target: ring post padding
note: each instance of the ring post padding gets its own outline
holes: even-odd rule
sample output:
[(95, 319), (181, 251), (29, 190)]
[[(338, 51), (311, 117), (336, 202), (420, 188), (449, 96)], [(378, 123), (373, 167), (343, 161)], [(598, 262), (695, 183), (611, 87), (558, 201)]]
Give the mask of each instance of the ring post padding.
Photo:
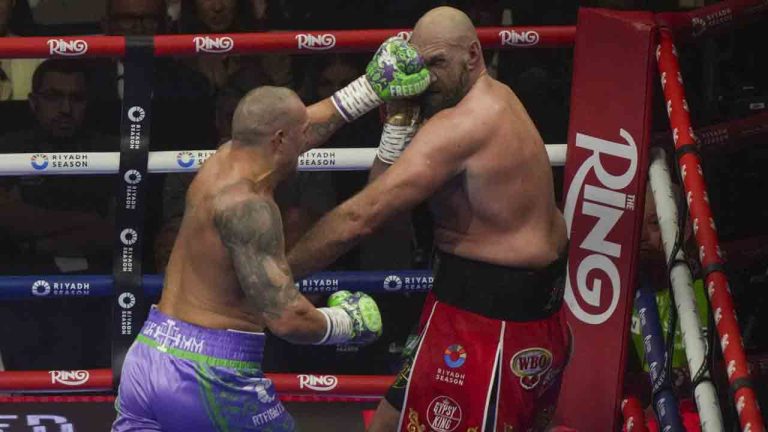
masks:
[(152, 37), (126, 37), (125, 73), (121, 123), (121, 139), (118, 196), (115, 218), (116, 241), (113, 257), (114, 290), (112, 305), (112, 370), (115, 389), (119, 383), (121, 369), (125, 355), (140, 330), (143, 318), (137, 312), (144, 310), (144, 295), (142, 285), (142, 249), (144, 230), (145, 202), (150, 133), (152, 82), (154, 70), (153, 41)]

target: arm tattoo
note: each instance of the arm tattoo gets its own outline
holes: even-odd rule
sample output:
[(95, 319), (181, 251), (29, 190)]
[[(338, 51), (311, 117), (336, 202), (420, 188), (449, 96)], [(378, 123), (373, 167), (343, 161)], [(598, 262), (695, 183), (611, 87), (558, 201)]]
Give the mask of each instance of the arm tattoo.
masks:
[(283, 234), (279, 211), (275, 204), (264, 198), (253, 197), (226, 207), (216, 212), (214, 219), (214, 223), (224, 244), (230, 253), (239, 282), (246, 296), (256, 309), (269, 318), (278, 318), (286, 307), (296, 300), (300, 295), (294, 284), (292, 275), (285, 258)]
[(311, 123), (307, 132), (310, 145), (310, 149), (321, 145), (345, 123), (343, 118), (340, 115), (336, 114), (329, 119), (315, 123)]

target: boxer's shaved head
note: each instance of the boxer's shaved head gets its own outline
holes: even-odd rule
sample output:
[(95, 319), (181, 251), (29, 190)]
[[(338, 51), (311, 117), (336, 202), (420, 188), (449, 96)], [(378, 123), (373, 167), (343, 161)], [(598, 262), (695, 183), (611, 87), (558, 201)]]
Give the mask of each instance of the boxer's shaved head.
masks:
[(241, 99), (234, 113), (232, 124), (232, 139), (242, 144), (251, 145), (260, 144), (269, 140), (275, 134), (281, 131), (287, 132), (298, 125), (306, 114), (306, 109), (298, 96), (291, 89), (280, 87), (264, 86), (252, 90)]
[(421, 17), (414, 28), (411, 42), (415, 45), (429, 45), (437, 41), (444, 41), (451, 44), (457, 44), (468, 47), (474, 41), (478, 41), (477, 37), (476, 30), (471, 20), (465, 13), (458, 9), (445, 6), (436, 8), (431, 10)]
[(421, 97), (423, 113), (428, 117), (443, 109), (452, 107), (459, 103), (480, 75), (485, 71), (485, 67), (481, 48), (474, 25), (466, 13), (451, 7), (438, 7), (427, 12), (416, 24), (410, 41), (423, 57), (433, 79), (431, 86)]

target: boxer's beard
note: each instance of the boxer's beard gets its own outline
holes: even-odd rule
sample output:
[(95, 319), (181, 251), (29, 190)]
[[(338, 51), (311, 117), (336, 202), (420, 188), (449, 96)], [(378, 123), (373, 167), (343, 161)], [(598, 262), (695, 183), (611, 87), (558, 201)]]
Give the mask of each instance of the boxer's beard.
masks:
[(457, 84), (445, 91), (440, 91), (432, 92), (428, 90), (421, 98), (421, 112), (424, 118), (429, 118), (444, 109), (453, 107), (459, 103), (468, 91), (469, 75), (466, 65), (462, 69)]

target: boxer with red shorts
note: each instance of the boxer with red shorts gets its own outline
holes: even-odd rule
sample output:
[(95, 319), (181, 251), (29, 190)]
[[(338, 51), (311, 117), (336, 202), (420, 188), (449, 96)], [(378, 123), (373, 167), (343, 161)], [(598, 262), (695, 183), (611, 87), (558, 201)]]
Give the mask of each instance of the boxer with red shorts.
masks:
[[(510, 431), (540, 430), (547, 423), (559, 391), (559, 380), (567, 358), (568, 339), (560, 307), (568, 239), (565, 221), (555, 201), (552, 173), (544, 143), (519, 99), (509, 87), (488, 75), (474, 25), (464, 13), (446, 6), (431, 10), (416, 23), (410, 40), (430, 72), (431, 84), (419, 97), (387, 102), (385, 123), (369, 186), (329, 213), (289, 251), (288, 261), (294, 274), (301, 276), (321, 269), (392, 218), (429, 199), (433, 216), (435, 245), (439, 251), (433, 302), (425, 308), (425, 323), (412, 368), (398, 383), (379, 407), (370, 427), (370, 431)], [(357, 98), (343, 98), (334, 101), (343, 112)], [(403, 390), (398, 398), (397, 386)]]

